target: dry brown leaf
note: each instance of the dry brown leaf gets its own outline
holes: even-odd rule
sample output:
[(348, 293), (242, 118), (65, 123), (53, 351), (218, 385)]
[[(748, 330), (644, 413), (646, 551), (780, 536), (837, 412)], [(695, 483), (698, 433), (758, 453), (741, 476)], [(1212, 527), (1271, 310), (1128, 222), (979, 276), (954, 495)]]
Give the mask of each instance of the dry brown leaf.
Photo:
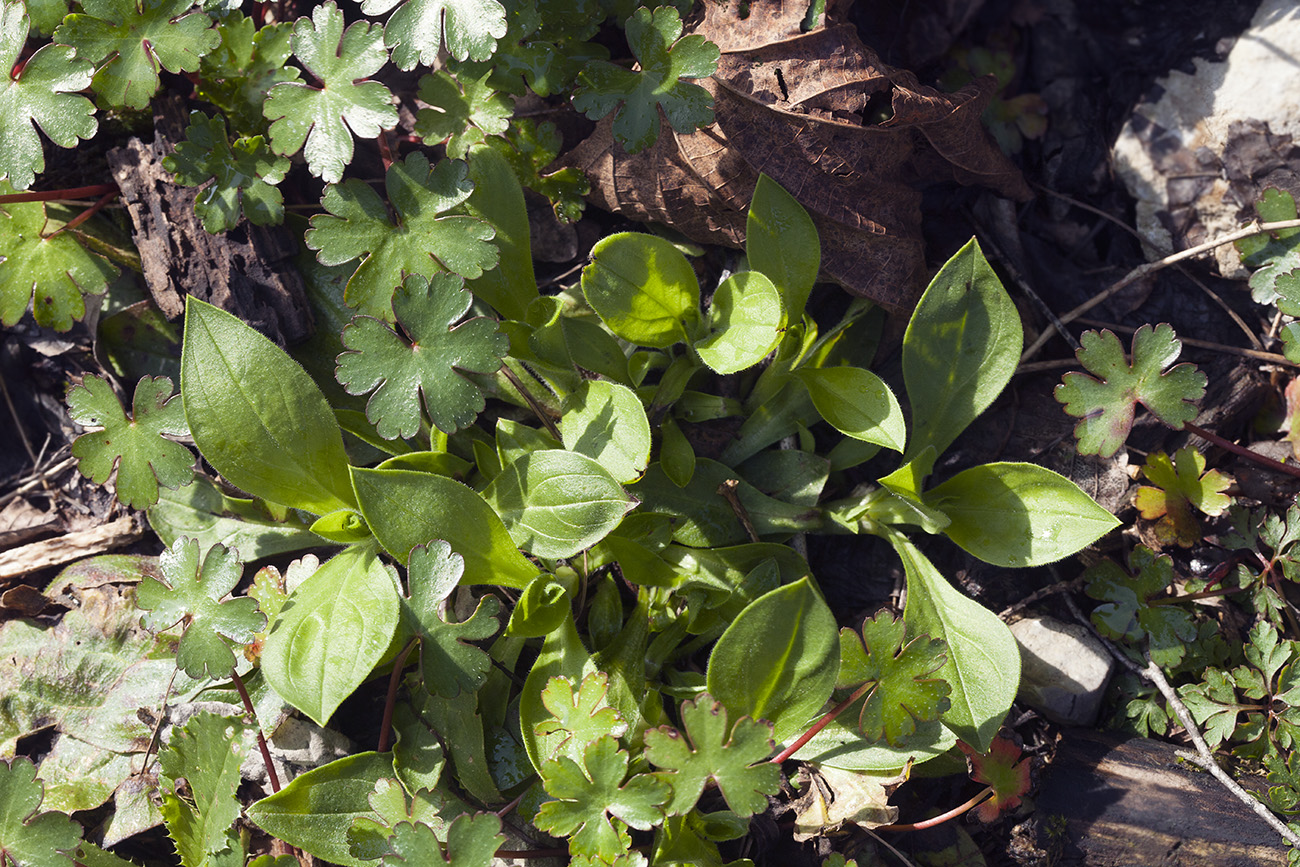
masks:
[(706, 3), (703, 19), (692, 29), (719, 45), (722, 55), (715, 76), (698, 81), (715, 97), (715, 123), (692, 133), (679, 134), (663, 121), (656, 145), (632, 156), (613, 140), (609, 118), (560, 162), (584, 169), (592, 184), (591, 202), (632, 219), (664, 223), (699, 242), (742, 246), (748, 205), (760, 172), (768, 174), (796, 197), (812, 215), (822, 239), (822, 276), (897, 313), (911, 311), (923, 287), (924, 259), (920, 228), (921, 186), (939, 180), (981, 184), (1020, 200), (1032, 195), (1021, 176), (980, 125), (980, 116), (997, 86), (991, 75), (949, 95), (919, 84), (913, 74), (884, 65), (849, 24), (799, 32), (806, 4), (761, 0), (750, 3), (748, 18), (739, 19), (736, 4)]

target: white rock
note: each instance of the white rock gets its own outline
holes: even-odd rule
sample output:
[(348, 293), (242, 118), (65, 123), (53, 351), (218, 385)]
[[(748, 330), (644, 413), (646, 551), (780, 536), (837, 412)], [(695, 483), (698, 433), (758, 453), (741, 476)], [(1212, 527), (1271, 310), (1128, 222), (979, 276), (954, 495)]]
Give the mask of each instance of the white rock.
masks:
[(1044, 616), (1031, 616), (1012, 623), (1009, 628), (1020, 646), (1022, 673), (1018, 699), (1039, 711), (1050, 720), (1067, 725), (1090, 726), (1096, 721), (1107, 684), (1115, 664), (1104, 647), (1086, 628)]
[[(1290, 135), (1300, 142), (1300, 4), (1293, 0), (1262, 0), (1249, 29), (1238, 38), (1223, 63), (1195, 59), (1195, 74), (1172, 71), (1157, 83), (1164, 92), (1158, 101), (1139, 104), (1117, 140), (1112, 152), (1115, 167), (1136, 200), (1138, 230), (1149, 243), (1148, 254), (1154, 259), (1174, 249), (1172, 236), (1160, 216), (1170, 211), (1170, 187), (1175, 184), (1198, 184), (1194, 205), (1197, 228), (1190, 242), (1204, 241), (1240, 227), (1244, 204), (1234, 195), (1221, 163), (1235, 124), (1265, 125), (1273, 135)], [(1232, 244), (1215, 250), (1223, 276), (1244, 278), (1245, 271)]]

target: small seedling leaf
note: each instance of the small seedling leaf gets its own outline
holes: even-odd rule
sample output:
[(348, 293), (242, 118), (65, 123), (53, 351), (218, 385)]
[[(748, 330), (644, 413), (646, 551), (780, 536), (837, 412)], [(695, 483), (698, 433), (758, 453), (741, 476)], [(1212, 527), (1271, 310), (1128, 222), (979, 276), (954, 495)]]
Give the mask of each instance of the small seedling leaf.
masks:
[(418, 98), (429, 105), (417, 113), (414, 131), (427, 144), (433, 145), (445, 142), (447, 155), (455, 159), (464, 159), (473, 145), (483, 143), (487, 136), (499, 136), (507, 131), (514, 106), (509, 98), (492, 90), (486, 83), (487, 75), (480, 79), (465, 78), (459, 81), (443, 70), (420, 77)]
[(971, 777), (975, 782), (987, 784), (993, 788), (993, 795), (977, 807), (976, 814), (983, 822), (992, 822), (1000, 813), (1016, 808), (1021, 802), (1022, 796), (1028, 793), (1031, 784), (1029, 759), (1020, 759), (1021, 749), (1010, 741), (1000, 737), (995, 739), (985, 753), (977, 753), (967, 744), (959, 742), (961, 749), (970, 757), (973, 767)]
[(1205, 457), (1193, 447), (1188, 446), (1179, 450), (1172, 459), (1162, 451), (1150, 454), (1141, 473), (1155, 486), (1141, 486), (1136, 493), (1135, 504), (1144, 519), (1156, 522), (1155, 533), (1162, 542), (1188, 548), (1201, 540), (1201, 527), (1192, 509), (1211, 516), (1221, 515), (1231, 504), (1233, 498), (1223, 493), (1234, 481), (1216, 470), (1205, 471)]
[(497, 617), (500, 604), (495, 596), (483, 596), (471, 617), (464, 622), (446, 621), (441, 611), (445, 599), (460, 581), (464, 571), (464, 561), (444, 540), (411, 549), (408, 562), (409, 599), (404, 600), (403, 608), (413, 634), (421, 640), (420, 668), (426, 687), (431, 692), (444, 698), (453, 698), (463, 691), (474, 692), (484, 684), (491, 664), (488, 654), (468, 642), (491, 638), (499, 628)]
[(277, 186), (291, 167), (288, 158), (274, 156), (266, 146), (262, 136), (241, 137), (232, 144), (228, 140), (225, 121), (223, 117), (209, 118), (201, 112), (194, 111), (186, 133), (186, 141), (179, 143), (173, 152), (163, 159), (163, 167), (175, 174), (177, 183), (200, 188), (193, 206), (208, 233), (215, 234), (233, 229), (243, 214), (254, 225), (275, 225), (283, 221), (283, 198)]

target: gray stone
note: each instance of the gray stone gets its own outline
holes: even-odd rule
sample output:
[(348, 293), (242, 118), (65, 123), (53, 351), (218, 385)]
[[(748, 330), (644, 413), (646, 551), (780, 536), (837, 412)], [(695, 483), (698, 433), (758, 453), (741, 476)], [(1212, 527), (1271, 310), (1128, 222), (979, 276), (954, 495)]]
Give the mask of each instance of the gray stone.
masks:
[[(1115, 167), (1136, 200), (1137, 225), (1152, 258), (1226, 234), (1254, 216), (1250, 207), (1266, 186), (1294, 187), (1295, 175), (1285, 156), (1294, 141), (1300, 141), (1300, 28), (1300, 5), (1293, 0), (1262, 0), (1249, 29), (1238, 38), (1222, 63), (1196, 58), (1194, 74), (1174, 70), (1156, 83), (1159, 97), (1139, 104), (1115, 143), (1112, 154)], [(1233, 244), (1215, 249), (1220, 272), (1226, 277), (1242, 278), (1246, 274)]]
[(1090, 726), (1096, 721), (1114, 663), (1108, 652), (1086, 628), (1044, 616), (1031, 616), (1012, 623), (1009, 628), (1021, 648), (1022, 674), (1018, 697), (1024, 703), (1042, 713), (1046, 718), (1065, 725)]

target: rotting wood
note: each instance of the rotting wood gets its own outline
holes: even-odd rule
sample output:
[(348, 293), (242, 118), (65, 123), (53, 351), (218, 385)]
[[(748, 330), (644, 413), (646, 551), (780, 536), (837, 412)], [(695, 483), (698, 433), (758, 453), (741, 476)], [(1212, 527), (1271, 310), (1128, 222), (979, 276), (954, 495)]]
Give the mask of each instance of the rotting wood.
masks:
[(0, 552), (0, 583), (47, 568), (59, 566), (81, 558), (121, 548), (144, 537), (146, 527), (140, 515), (132, 514), (99, 526), (32, 543)]
[[(1063, 735), (1057, 753), (1046, 772), (1038, 795), (1040, 846), (1062, 845), (1062, 864), (1083, 864), (1089, 867), (1131, 867), (1135, 865), (1243, 867), (1272, 867), (1285, 861), (1283, 843), (1275, 832), (1246, 806), (1231, 796), (1209, 775), (1176, 758), (1174, 745), (1143, 738), (1125, 738), (1112, 733), (1070, 728)], [(1054, 815), (1065, 818), (1064, 841), (1050, 839)]]
[(109, 161), (134, 227), (134, 234), (148, 291), (169, 320), (182, 315), (187, 293), (227, 311), (282, 345), (301, 341), (313, 332), (313, 322), (302, 279), (293, 261), (300, 250), (286, 227), (256, 227), (244, 219), (226, 234), (208, 235), (192, 208), (198, 190), (177, 185), (161, 163), (183, 137), (187, 119), (181, 100), (159, 99), (154, 141), (150, 146), (135, 138), (109, 152)]

